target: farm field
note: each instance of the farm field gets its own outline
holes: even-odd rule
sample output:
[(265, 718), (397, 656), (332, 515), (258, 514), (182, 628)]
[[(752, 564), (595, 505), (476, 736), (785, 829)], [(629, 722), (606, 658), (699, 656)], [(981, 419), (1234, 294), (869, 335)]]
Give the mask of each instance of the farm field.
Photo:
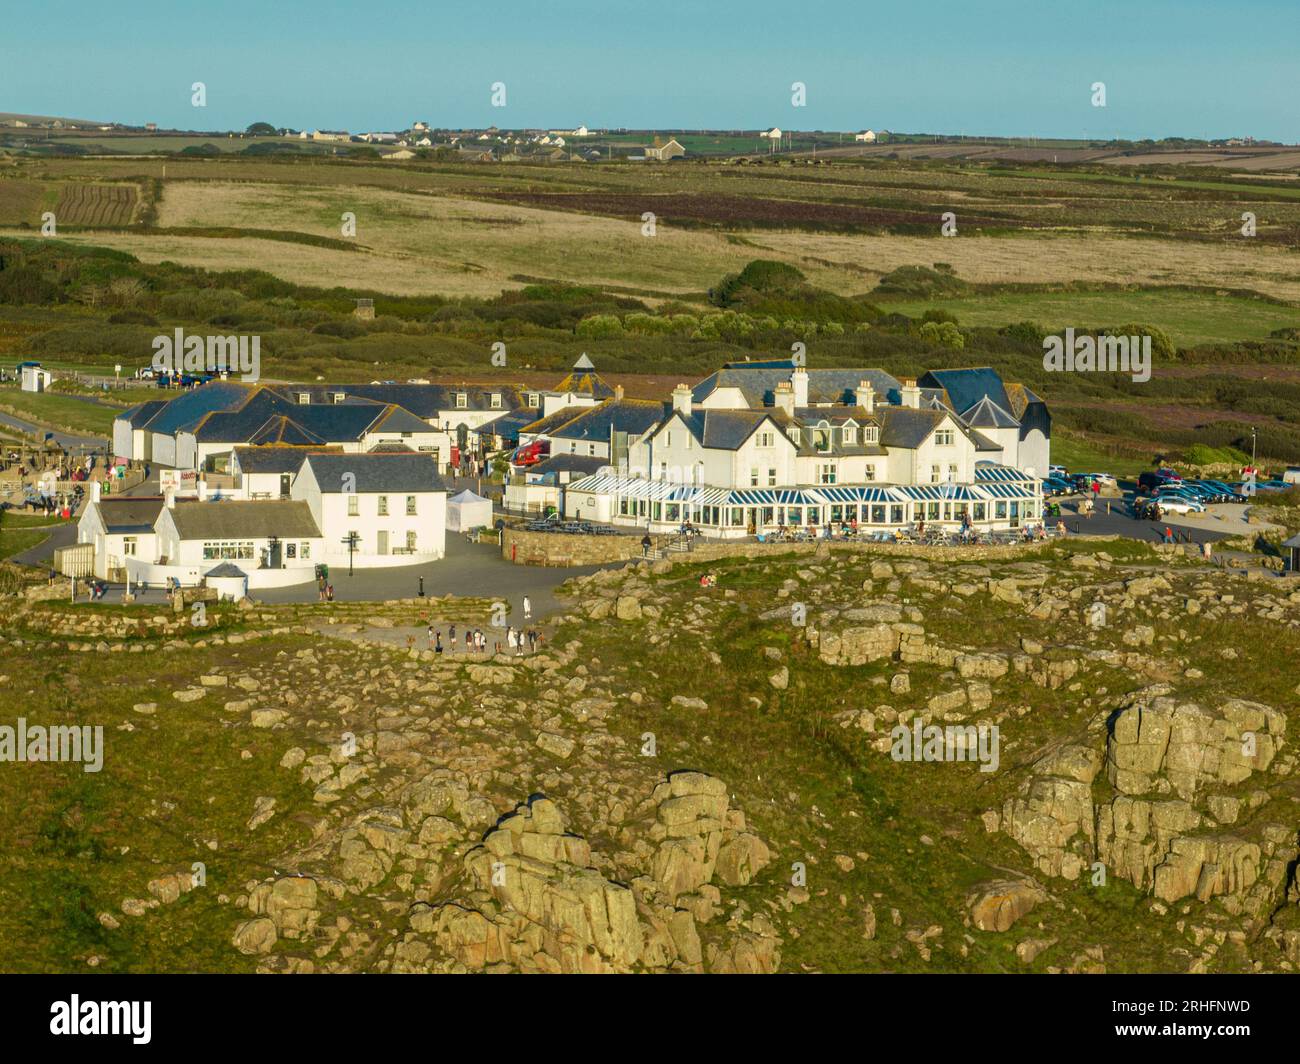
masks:
[(128, 225), (134, 217), (138, 201), (138, 191), (134, 186), (122, 184), (114, 185), (82, 183), (68, 183), (64, 187), (55, 212), (59, 224), (83, 227), (118, 226)]
[[(721, 275), (760, 255), (794, 263), (817, 285), (845, 295), (868, 291), (881, 275), (900, 266), (946, 261), (972, 283), (1179, 285), (1252, 290), (1287, 301), (1300, 301), (1300, 259), (1282, 248), (1244, 242), (1214, 245), (1168, 239), (1056, 233), (958, 238), (737, 229), (730, 231), (674, 228), (671, 211), (658, 219), (655, 237), (642, 237), (639, 204), (629, 198), (627, 220), (456, 197), (383, 190), (365, 186), (304, 188), (295, 184), (167, 181), (158, 223), (165, 227), (223, 226), (238, 229), (291, 229), (337, 239), (342, 211), (357, 214), (357, 241), (364, 255), (263, 240), (132, 234), (99, 234), (93, 242), (124, 250), (154, 263), (166, 259), (215, 269), (260, 268), (298, 283), (324, 286), (347, 285), (405, 294), (486, 295), (521, 286), (524, 278), (547, 278), (630, 288), (650, 295), (702, 292)], [(74, 242), (90, 242), (86, 234), (70, 234)]]
[(1104, 328), (1121, 322), (1140, 322), (1162, 328), (1176, 344), (1187, 345), (1266, 339), (1272, 331), (1300, 323), (1300, 309), (1259, 300), (1212, 293), (1171, 290), (1134, 290), (1110, 292), (1060, 292), (986, 293), (963, 298), (902, 301), (880, 298), (877, 303), (884, 309), (914, 316), (935, 308), (952, 313), (961, 324), (998, 326), (1013, 321), (1034, 321), (1050, 332), (1067, 326)]

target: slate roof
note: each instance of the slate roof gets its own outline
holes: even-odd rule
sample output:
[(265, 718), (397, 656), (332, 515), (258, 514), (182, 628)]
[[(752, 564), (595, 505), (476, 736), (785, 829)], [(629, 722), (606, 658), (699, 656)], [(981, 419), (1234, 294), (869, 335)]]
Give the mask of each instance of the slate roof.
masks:
[(294, 500), (246, 501), (240, 499), (216, 502), (177, 502), (170, 512), (180, 537), (185, 540), (254, 539), (276, 536), (280, 538), (319, 538), (321, 534), (306, 502)]
[(100, 519), (109, 533), (126, 534), (153, 533), (156, 519), (164, 504), (162, 496), (102, 498), (98, 503)]
[(149, 422), (166, 404), (166, 400), (157, 399), (144, 401), (126, 410), (115, 419), (128, 421), (133, 429), (141, 428)]
[(309, 447), (289, 446), (244, 446), (234, 448), (234, 455), (241, 472), (248, 474), (268, 474), (297, 473), (308, 456), (319, 451)]
[(559, 454), (550, 457), (527, 468), (526, 473), (530, 476), (536, 475), (541, 476), (562, 472), (579, 473), (584, 475), (593, 474), (608, 464), (608, 459), (595, 456), (568, 454)]
[(566, 412), (568, 418), (546, 434), (554, 438), (564, 439), (608, 441), (611, 431), (624, 432), (638, 436), (661, 419), (664, 412), (664, 405), (659, 401), (628, 399), (606, 400), (592, 407), (569, 408)]
[[(770, 362), (729, 363), (696, 385), (692, 390), (693, 402), (700, 403), (718, 388), (736, 388), (740, 390), (747, 404), (752, 407), (772, 406), (775, 401), (775, 390), (778, 384), (788, 382), (794, 366), (792, 362)], [(901, 382), (883, 370), (869, 368), (807, 369), (809, 404), (856, 404), (856, 390), (862, 380), (870, 382), (880, 400), (895, 403), (900, 401)]]
[(229, 578), (244, 578), (247, 574), (232, 562), (226, 561), (207, 571), (204, 575), (206, 577)]
[(406, 493), (447, 491), (447, 482), (439, 475), (437, 464), (431, 454), (377, 454), (372, 452), (364, 454), (312, 454), (307, 461), (323, 494), (343, 493), (344, 474), (355, 476), (355, 491), (359, 493)]
[(213, 381), (184, 392), (164, 404), (147, 423), (132, 427), (146, 427), (152, 432), (171, 435), (179, 431), (189, 431), (195, 427), (206, 417), (214, 412), (232, 410), (244, 404), (256, 390), (256, 386), (240, 382), (224, 381)]
[[(678, 418), (685, 423), (694, 436), (704, 447), (731, 450), (738, 450), (763, 422), (771, 422), (776, 431), (784, 435), (781, 420), (770, 410), (714, 410), (696, 409), (688, 416), (677, 414)], [(667, 425), (674, 415), (670, 412), (663, 425)]]
[[(319, 406), (341, 406), (350, 402), (365, 401), (400, 406), (426, 421), (437, 420), (441, 411), (456, 411), (456, 394), (466, 393), (467, 411), (508, 411), (526, 407), (526, 395), (529, 390), (518, 384), (494, 382), (462, 382), (458, 383), (415, 384), (408, 383), (384, 384), (276, 385), (275, 389), (303, 409)], [(312, 399), (309, 404), (297, 404), (297, 395), (306, 392)], [(342, 404), (335, 404), (331, 396), (341, 392), (346, 398)], [(490, 405), (493, 393), (501, 396), (501, 404), (498, 408)]]

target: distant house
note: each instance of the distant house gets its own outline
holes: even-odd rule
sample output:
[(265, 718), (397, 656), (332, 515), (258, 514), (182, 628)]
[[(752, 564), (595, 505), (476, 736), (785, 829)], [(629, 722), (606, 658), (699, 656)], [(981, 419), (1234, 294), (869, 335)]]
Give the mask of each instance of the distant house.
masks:
[(330, 131), (318, 129), (312, 132), (311, 139), (316, 141), (339, 142), (347, 142), (350, 138), (350, 134), (346, 131)]
[(145, 124), (145, 130), (148, 132), (156, 132), (158, 128), (157, 123), (150, 122)]
[(874, 143), (877, 139), (875, 131), (869, 129), (855, 134), (855, 141), (869, 143)]
[(495, 161), (495, 157), (491, 149), (472, 149), (458, 148), (456, 156), (458, 161), (471, 162), (491, 162)]
[(390, 153), (382, 157), (382, 161), (405, 161), (415, 158), (415, 153), (407, 149), (403, 149)]
[(397, 142), (399, 138), (396, 134), (388, 133), (371, 132), (363, 135), (361, 139), (369, 143), (392, 144)]
[(427, 132), (431, 129), (427, 122), (417, 121), (412, 123), (411, 130), (418, 132)]
[(761, 138), (780, 140), (784, 134), (782, 130), (778, 127), (773, 127), (769, 130), (759, 132), (760, 139)]
[(644, 149), (645, 159), (663, 161), (684, 157), (686, 153), (684, 147), (675, 139), (671, 139), (666, 143), (660, 144), (657, 137), (655, 144)]
[(427, 136), (425, 136), (416, 141), (416, 146), (426, 148), (432, 146), (432, 140)]

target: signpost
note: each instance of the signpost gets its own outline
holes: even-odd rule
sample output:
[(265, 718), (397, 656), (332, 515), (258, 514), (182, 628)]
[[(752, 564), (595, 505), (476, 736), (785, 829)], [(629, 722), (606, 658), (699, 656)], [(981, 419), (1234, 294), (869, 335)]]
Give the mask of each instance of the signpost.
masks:
[(341, 542), (347, 547), (349, 556), (349, 576), (353, 576), (353, 555), (359, 543), (360, 538), (357, 532), (352, 531), (342, 538)]

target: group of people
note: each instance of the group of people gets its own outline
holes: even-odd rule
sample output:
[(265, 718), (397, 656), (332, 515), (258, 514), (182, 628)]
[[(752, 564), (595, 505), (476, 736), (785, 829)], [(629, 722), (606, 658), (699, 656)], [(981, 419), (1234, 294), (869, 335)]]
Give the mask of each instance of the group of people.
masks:
[[(506, 629), (506, 645), (509, 652), (517, 656), (527, 653), (534, 653), (544, 638), (540, 632), (532, 628), (525, 630), (508, 625)], [(456, 652), (458, 643), (457, 625), (453, 623), (448, 627), (447, 642), (444, 646), (442, 631), (431, 622), (428, 626), (428, 636), (431, 648), (435, 653)], [(487, 654), (489, 638), (481, 628), (465, 628), (461, 634), (465, 653)], [(493, 653), (500, 654), (502, 647), (500, 639), (495, 639)]]

